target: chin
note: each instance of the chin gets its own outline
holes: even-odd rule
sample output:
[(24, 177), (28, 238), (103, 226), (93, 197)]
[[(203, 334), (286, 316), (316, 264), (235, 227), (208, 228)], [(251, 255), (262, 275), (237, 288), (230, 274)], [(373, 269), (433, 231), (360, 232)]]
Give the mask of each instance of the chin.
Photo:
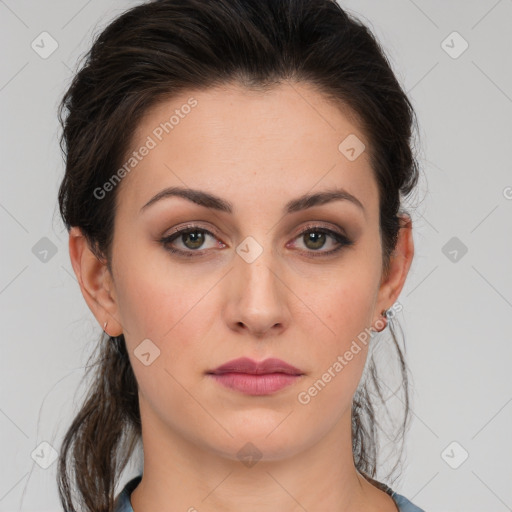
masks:
[(305, 438), (307, 431), (302, 429), (298, 430), (284, 427), (286, 420), (280, 424), (276, 421), (271, 428), (267, 428), (267, 424), (261, 425), (247, 424), (242, 428), (238, 429), (227, 427), (233, 437), (223, 436), (220, 443), (215, 443), (214, 450), (221, 456), (231, 460), (247, 461), (248, 468), (252, 461), (272, 461), (283, 460), (291, 457), (307, 448), (309, 444), (313, 444), (313, 440), (309, 439), (309, 435)]

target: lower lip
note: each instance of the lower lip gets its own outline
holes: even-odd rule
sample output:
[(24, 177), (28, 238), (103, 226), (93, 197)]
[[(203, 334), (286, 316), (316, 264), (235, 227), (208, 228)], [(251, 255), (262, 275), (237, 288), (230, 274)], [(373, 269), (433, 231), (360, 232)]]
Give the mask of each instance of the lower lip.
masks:
[(210, 374), (215, 380), (224, 386), (250, 395), (267, 395), (280, 390), (296, 382), (300, 377), (300, 375), (293, 375), (281, 373), (263, 374), (258, 375), (241, 373), (225, 373), (223, 374)]

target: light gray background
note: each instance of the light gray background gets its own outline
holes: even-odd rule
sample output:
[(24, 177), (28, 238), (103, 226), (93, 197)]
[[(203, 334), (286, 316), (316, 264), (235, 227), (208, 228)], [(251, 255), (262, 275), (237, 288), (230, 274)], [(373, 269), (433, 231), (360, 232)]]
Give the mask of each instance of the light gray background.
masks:
[[(424, 175), (416, 197), (414, 215), (416, 255), (405, 287), (399, 299), (405, 310), (397, 317), (405, 333), (409, 366), (413, 377), (413, 421), (407, 440), (404, 472), (393, 488), (430, 512), (512, 510), (512, 384), (511, 380), (512, 342), (510, 323), (512, 316), (512, 167), (511, 159), (512, 73), (512, 0), (449, 1), (433, 0), (365, 0), (339, 2), (370, 26), (383, 45), (400, 80), (417, 110), (421, 131), (420, 161)], [(3, 57), (0, 71), (1, 155), (0, 223), (1, 227), (0, 305), (2, 310), (0, 423), (1, 439), (0, 511), (60, 511), (55, 482), (56, 462), (44, 470), (31, 458), (44, 440), (56, 448), (81, 395), (75, 394), (86, 358), (101, 331), (80, 293), (69, 259), (66, 234), (57, 212), (57, 190), (64, 171), (59, 148), (56, 107), (82, 52), (88, 48), (92, 37), (116, 15), (139, 2), (123, 0), (51, 1), (0, 0), (0, 34)], [(59, 43), (56, 51), (44, 60), (31, 47), (31, 43), (45, 30)], [(34, 254), (45, 236), (55, 245), (56, 254), (48, 253), (46, 263)], [(456, 59), (445, 51), (458, 52), (463, 41), (448, 35), (456, 30), (470, 46)], [(470, 456), (455, 470), (451, 466), (461, 462), (464, 449)], [(127, 471), (125, 481), (136, 469)]]

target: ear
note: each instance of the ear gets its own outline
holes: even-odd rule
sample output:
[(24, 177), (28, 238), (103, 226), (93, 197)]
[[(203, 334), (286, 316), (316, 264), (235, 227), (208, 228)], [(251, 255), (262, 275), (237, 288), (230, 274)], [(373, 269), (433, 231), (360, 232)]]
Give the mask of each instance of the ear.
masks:
[(89, 247), (86, 239), (78, 227), (71, 227), (69, 234), (69, 252), (72, 265), (83, 295), (88, 305), (101, 327), (108, 321), (105, 331), (111, 336), (119, 336), (123, 331), (118, 312), (118, 308), (115, 296), (114, 282), (105, 262), (99, 260)]
[(406, 214), (400, 215), (400, 227), (396, 247), (390, 258), (388, 275), (383, 276), (377, 299), (374, 323), (383, 317), (381, 315), (382, 310), (390, 308), (395, 302), (400, 294), (403, 287), (414, 256), (414, 246), (412, 228), (412, 219)]

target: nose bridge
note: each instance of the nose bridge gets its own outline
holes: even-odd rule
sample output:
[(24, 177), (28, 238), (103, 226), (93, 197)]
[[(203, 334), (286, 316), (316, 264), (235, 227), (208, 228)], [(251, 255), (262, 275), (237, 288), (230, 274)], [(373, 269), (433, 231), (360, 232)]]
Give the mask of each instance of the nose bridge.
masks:
[(271, 244), (270, 237), (259, 236), (261, 243), (254, 237), (248, 236), (237, 246), (233, 279), (235, 283), (236, 291), (233, 296), (235, 317), (231, 319), (238, 323), (242, 322), (248, 329), (261, 334), (277, 324), (284, 324), (286, 316), (285, 312), (286, 308), (285, 288), (281, 280), (279, 263)]
[(237, 268), (240, 278), (244, 290), (248, 291), (254, 300), (263, 299), (268, 300), (275, 295), (278, 279), (276, 276), (277, 263), (274, 251), (271, 244), (270, 237), (266, 237), (264, 241), (260, 235), (259, 239), (263, 241), (259, 243), (254, 237), (248, 236), (239, 244), (236, 250), (238, 256), (237, 261)]

